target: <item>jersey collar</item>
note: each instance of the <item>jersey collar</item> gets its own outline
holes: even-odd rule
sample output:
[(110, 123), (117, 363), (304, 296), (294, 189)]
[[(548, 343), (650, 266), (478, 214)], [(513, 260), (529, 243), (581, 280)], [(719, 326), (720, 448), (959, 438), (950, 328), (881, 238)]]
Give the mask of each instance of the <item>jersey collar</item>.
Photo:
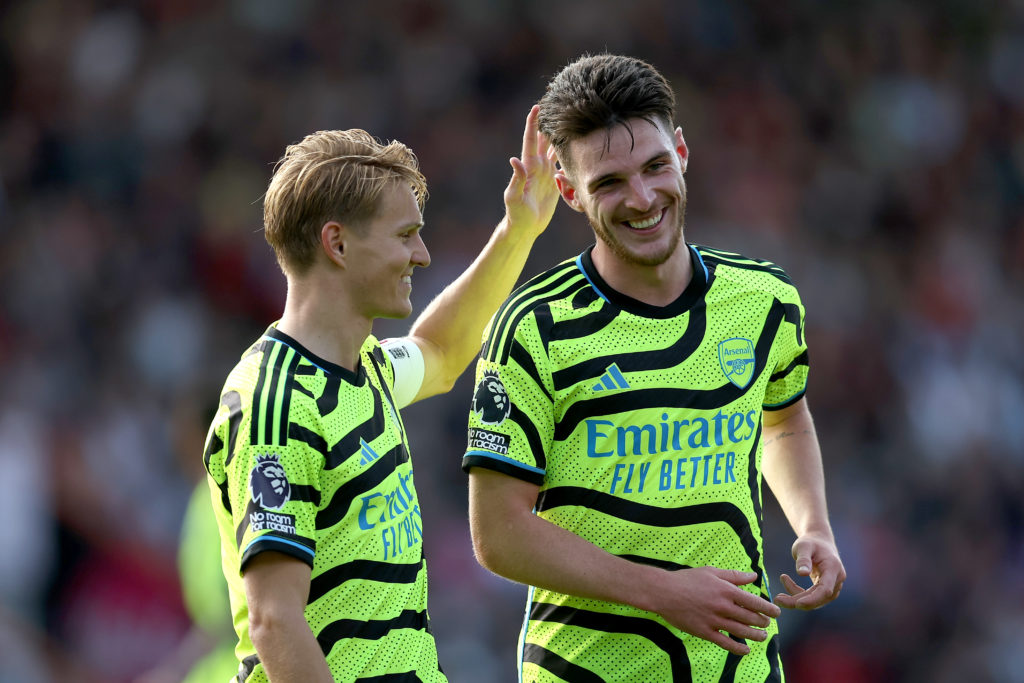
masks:
[(595, 245), (592, 245), (577, 258), (577, 264), (597, 293), (608, 302), (630, 313), (642, 317), (663, 319), (678, 316), (689, 310), (702, 299), (707, 290), (709, 282), (709, 273), (699, 253), (693, 245), (686, 245), (689, 251), (693, 268), (693, 274), (688, 285), (677, 299), (665, 306), (657, 306), (645, 303), (613, 289), (599, 274), (593, 262), (591, 253)]
[(356, 372), (322, 358), (313, 353), (292, 337), (281, 331), (276, 326), (276, 321), (265, 331), (263, 338), (289, 346), (297, 352), (308, 362), (321, 370), (326, 374), (336, 376), (355, 386), (361, 386), (366, 380), (366, 375), (362, 362)]

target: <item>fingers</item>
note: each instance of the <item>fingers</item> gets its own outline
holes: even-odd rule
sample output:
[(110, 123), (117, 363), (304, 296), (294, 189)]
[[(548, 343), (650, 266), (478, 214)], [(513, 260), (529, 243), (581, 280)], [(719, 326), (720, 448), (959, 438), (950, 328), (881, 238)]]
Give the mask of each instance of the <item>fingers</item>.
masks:
[(732, 635), (741, 638), (758, 642), (763, 642), (767, 637), (767, 633), (765, 630), (753, 627), (738, 621), (728, 621), (723, 624), (722, 629)]
[(739, 642), (730, 637), (726, 634), (719, 631), (713, 631), (706, 634), (699, 635), (699, 636), (734, 654), (742, 656), (750, 653), (750, 648), (743, 642)]
[[(522, 149), (522, 157), (526, 158), (531, 155), (538, 153), (540, 135), (537, 126), (537, 120), (539, 112), (539, 105), (534, 105), (531, 109), (527, 117), (524, 131)], [(539, 153), (543, 156), (543, 151)]]
[(842, 584), (834, 572), (830, 572), (809, 588), (805, 589), (800, 586), (790, 577), (786, 574), (782, 574), (780, 578), (787, 592), (778, 594), (774, 599), (777, 604), (788, 609), (811, 610), (822, 606), (838, 597)]
[(522, 162), (517, 158), (513, 157), (508, 160), (513, 170), (513, 174), (504, 192), (504, 199), (507, 205), (507, 203), (522, 195), (526, 184), (527, 176), (526, 170)]
[(527, 171), (523, 162), (519, 158), (511, 157), (509, 162), (513, 169), (513, 183), (517, 183), (521, 185), (526, 182), (527, 175)]
[(529, 169), (535, 165), (548, 166), (553, 171), (557, 158), (556, 153), (547, 136), (539, 131), (538, 123), (539, 105), (533, 105), (527, 117), (523, 135), (521, 158)]
[(757, 572), (748, 572), (733, 570), (718, 569), (714, 571), (718, 577), (738, 586), (749, 584), (757, 580), (758, 576)]
[(740, 591), (738, 595), (734, 598), (734, 603), (748, 614), (758, 616), (758, 621), (749, 621), (746, 623), (757, 623), (762, 626), (767, 626), (769, 622), (769, 618), (777, 618), (781, 613), (779, 606), (757, 595), (744, 591)]

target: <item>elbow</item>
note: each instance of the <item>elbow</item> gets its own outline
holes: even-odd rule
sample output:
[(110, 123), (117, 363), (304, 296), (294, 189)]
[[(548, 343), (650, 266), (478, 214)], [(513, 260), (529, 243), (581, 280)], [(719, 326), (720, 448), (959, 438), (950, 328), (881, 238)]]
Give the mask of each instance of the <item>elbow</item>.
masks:
[(471, 520), (470, 528), (474, 555), (476, 560), (480, 566), (493, 573), (501, 575), (500, 567), (502, 566), (500, 547), (492, 541), (488, 533), (475, 520)]
[(286, 631), (289, 621), (288, 616), (275, 609), (264, 606), (250, 607), (248, 618), (249, 635), (254, 647), (260, 652), (265, 652), (276, 641), (280, 641)]
[(454, 387), (464, 368), (460, 368), (454, 370), (448, 369), (438, 378), (437, 385), (437, 392), (442, 394), (450, 392)]
[(494, 550), (490, 544), (480, 541), (474, 534), (473, 545), (473, 549), (475, 558), (479, 565), (485, 569), (493, 573), (500, 574), (497, 568), (500, 564)]
[(508, 534), (516, 533), (510, 530), (485, 530), (476, 525), (471, 525), (471, 532), (474, 555), (479, 565), (485, 569), (495, 574), (515, 581), (517, 573), (513, 556), (516, 551), (508, 542)]

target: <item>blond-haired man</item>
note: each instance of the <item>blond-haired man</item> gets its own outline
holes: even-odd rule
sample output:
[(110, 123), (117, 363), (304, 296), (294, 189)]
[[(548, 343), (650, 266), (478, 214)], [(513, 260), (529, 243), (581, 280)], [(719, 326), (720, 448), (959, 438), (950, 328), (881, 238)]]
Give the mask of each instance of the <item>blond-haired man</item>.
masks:
[(410, 403), (448, 390), (478, 350), (478, 341), (487, 320), (516, 282), (534, 240), (546, 228), (557, 201), (553, 156), (536, 128), (536, 107), (527, 118), (521, 158), (512, 158), (513, 176), (504, 194), (507, 213), (474, 263), (427, 307), (405, 338), (379, 341), (370, 333), (374, 319), (408, 317), (413, 271), (431, 262), (420, 232), (427, 185), (412, 151), (399, 142), (383, 144), (362, 130), (320, 131), (289, 147), (277, 166), (264, 201), (265, 234), (287, 278), (288, 290), (284, 313), (243, 356), (226, 381), (204, 456), (221, 538), (223, 568), (230, 586), (240, 663), (238, 683), (264, 681), (400, 680), (445, 681), (427, 618), (426, 569), (421, 550), (422, 526), (408, 443), (399, 410)]

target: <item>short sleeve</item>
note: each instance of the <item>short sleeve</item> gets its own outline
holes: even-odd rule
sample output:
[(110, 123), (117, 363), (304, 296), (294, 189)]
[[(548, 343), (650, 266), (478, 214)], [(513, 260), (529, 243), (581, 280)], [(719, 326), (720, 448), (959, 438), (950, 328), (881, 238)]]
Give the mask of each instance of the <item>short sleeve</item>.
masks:
[(306, 443), (292, 439), (284, 445), (239, 443), (233, 464), (234, 475), (229, 479), (229, 494), (242, 571), (249, 560), (260, 552), (271, 550), (295, 557), (312, 567), (316, 549), (316, 515), (319, 504), (319, 481), (323, 458)]
[(806, 391), (809, 367), (807, 346), (804, 331), (805, 309), (793, 289), (795, 302), (782, 304), (784, 315), (777, 334), (772, 356), (774, 363), (765, 394), (763, 405), (765, 410), (777, 410), (787, 407), (802, 398)]
[(476, 366), (474, 390), (468, 422), (468, 443), (462, 466), (467, 473), (474, 467), (492, 469), (539, 485), (543, 483), (546, 469), (546, 454), (550, 449), (553, 430), (553, 404), (543, 381), (547, 371), (546, 357), (531, 316), (520, 322), (511, 343), (511, 351), (503, 362), (496, 358), (481, 357)]

